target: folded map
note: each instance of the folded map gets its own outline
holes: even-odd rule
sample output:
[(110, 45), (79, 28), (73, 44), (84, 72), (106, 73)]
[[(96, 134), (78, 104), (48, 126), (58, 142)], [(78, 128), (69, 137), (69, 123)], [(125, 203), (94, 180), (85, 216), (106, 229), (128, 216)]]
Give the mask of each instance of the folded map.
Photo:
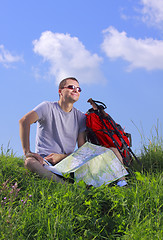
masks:
[(74, 173), (74, 177), (75, 181), (80, 182), (78, 181), (83, 180), (86, 184), (91, 185), (98, 187), (104, 184), (108, 184), (128, 174), (126, 169), (113, 152), (113, 151), (107, 148), (100, 146), (95, 145), (87, 142), (70, 155), (54, 166), (43, 165), (45, 168), (57, 174), (62, 176), (69, 173)]

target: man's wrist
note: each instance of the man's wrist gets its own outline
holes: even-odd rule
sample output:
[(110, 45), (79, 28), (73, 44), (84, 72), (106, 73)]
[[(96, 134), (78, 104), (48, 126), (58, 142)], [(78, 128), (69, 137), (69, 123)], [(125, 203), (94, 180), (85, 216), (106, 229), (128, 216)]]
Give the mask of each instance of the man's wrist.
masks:
[(25, 157), (27, 154), (31, 153), (30, 149), (29, 151), (25, 151), (24, 153)]

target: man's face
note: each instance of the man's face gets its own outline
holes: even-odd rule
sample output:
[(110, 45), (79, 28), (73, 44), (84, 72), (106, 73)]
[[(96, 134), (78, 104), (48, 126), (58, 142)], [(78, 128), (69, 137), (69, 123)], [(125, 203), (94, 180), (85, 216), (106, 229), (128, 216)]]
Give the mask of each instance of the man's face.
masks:
[[(66, 80), (66, 83), (63, 89), (59, 89), (60, 97), (63, 97), (65, 101), (71, 102), (73, 103), (77, 101), (79, 99), (80, 93), (78, 87), (79, 89), (79, 85), (77, 81), (71, 79), (67, 79), (69, 80)], [(74, 86), (74, 89), (71, 89), (67, 87), (72, 87), (70, 86)]]

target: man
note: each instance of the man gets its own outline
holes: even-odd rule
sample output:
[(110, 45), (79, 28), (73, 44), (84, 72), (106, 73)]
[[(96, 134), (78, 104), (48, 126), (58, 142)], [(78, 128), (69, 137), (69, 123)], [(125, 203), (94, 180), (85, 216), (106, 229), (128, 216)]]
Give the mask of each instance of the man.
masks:
[[(59, 85), (59, 102), (44, 102), (40, 104), (36, 107), (30, 112), (25, 115), (19, 122), (20, 128), (20, 136), (24, 154), (25, 156), (25, 167), (34, 172), (47, 179), (59, 182), (64, 182), (64, 180), (58, 176), (44, 168), (45, 163), (44, 159), (54, 165), (59, 162), (74, 151), (77, 142), (79, 148), (85, 143), (86, 115), (72, 106), (79, 98), (81, 90), (78, 80), (75, 78), (70, 77), (62, 80)], [(36, 147), (36, 153), (30, 152), (30, 144), (29, 140), (30, 136), (30, 125), (37, 122)]]

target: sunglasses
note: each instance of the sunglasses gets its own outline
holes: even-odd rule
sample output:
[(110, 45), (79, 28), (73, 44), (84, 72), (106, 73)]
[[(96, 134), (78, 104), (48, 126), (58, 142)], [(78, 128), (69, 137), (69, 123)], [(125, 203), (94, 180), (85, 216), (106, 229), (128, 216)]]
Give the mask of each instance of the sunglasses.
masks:
[(74, 90), (75, 89), (79, 92), (81, 92), (82, 91), (80, 87), (77, 87), (73, 85), (68, 85), (67, 87), (63, 87), (62, 89), (66, 88)]

